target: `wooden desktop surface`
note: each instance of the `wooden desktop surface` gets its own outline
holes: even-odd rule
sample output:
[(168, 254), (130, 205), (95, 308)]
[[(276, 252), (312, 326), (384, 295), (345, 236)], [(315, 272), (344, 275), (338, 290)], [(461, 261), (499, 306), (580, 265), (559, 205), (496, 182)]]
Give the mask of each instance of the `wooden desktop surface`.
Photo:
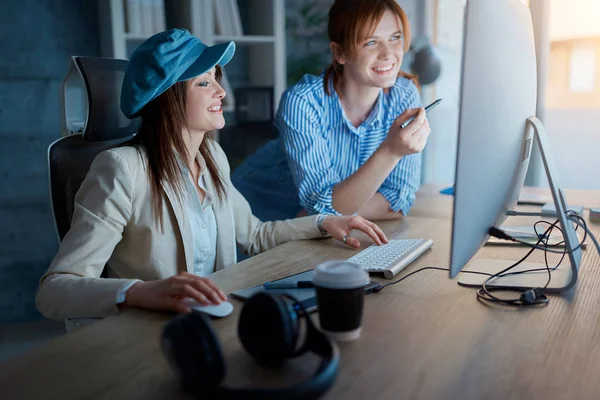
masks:
[[(584, 253), (580, 278), (575, 290), (562, 296), (552, 296), (548, 307), (536, 309), (513, 309), (487, 306), (477, 301), (474, 289), (461, 287), (443, 271), (424, 271), (382, 291), (366, 297), (362, 336), (355, 342), (341, 344), (341, 369), (336, 381), (324, 399), (538, 399), (597, 399), (600, 390), (600, 258), (591, 245)], [(63, 399), (169, 399), (186, 398), (159, 348), (159, 337), (164, 324), (171, 314), (129, 310), (53, 340), (26, 354), (0, 364), (1, 397), (8, 399), (58, 398)], [(348, 258), (356, 252), (330, 239), (289, 243), (214, 274), (213, 279), (227, 292), (310, 269), (323, 260)], [(419, 194), (413, 215), (400, 221), (380, 223), (390, 238), (433, 238), (434, 247), (397, 277), (425, 266), (448, 267), (452, 197), (439, 195), (437, 186), (425, 186)], [(304, 380), (312, 374), (318, 361), (313, 354), (290, 360), (279, 370), (261, 369), (244, 351), (238, 341), (236, 327), (242, 303), (232, 299), (235, 309), (230, 317), (213, 321), (223, 348), (228, 369), (225, 384), (232, 386), (280, 386)], [(476, 257), (517, 260), (526, 250), (513, 247), (484, 247)], [(588, 208), (600, 205), (600, 192), (586, 192), (580, 197), (570, 196)], [(534, 220), (522, 217), (509, 219), (508, 224), (523, 225)], [(543, 262), (542, 252), (533, 252), (533, 261)], [(600, 225), (591, 223), (590, 228), (600, 237)], [(364, 236), (360, 236), (364, 246), (370, 245)], [(427, 211), (438, 218), (424, 217)], [(427, 208), (433, 204), (437, 205), (435, 211)]]
[[(446, 188), (450, 185), (426, 184), (419, 191), (413, 207), (410, 213), (411, 217), (445, 218), (452, 219), (452, 214), (453, 196), (439, 194), (441, 190)], [(565, 192), (567, 203), (571, 205), (580, 205), (586, 208), (595, 208), (600, 207), (600, 191), (567, 189)], [(523, 187), (521, 193), (529, 198), (536, 196), (540, 198), (551, 198), (550, 190), (546, 188), (528, 187)], [(520, 209), (532, 211), (533, 210), (539, 210), (539, 206), (520, 206)], [(520, 219), (508, 223), (515, 224), (519, 224), (523, 221)]]

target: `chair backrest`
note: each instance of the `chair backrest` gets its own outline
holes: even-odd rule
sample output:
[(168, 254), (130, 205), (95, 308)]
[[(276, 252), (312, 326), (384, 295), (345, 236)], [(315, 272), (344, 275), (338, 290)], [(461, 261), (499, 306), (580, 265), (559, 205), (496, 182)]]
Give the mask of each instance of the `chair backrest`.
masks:
[[(127, 64), (126, 60), (90, 57), (74, 57), (73, 59), (84, 83), (87, 95), (87, 119), (83, 134), (74, 134), (61, 138), (50, 145), (48, 151), (50, 198), (58, 237), (61, 242), (69, 230), (74, 208), (75, 195), (88, 172), (90, 166), (97, 154), (132, 138), (139, 128), (140, 119), (128, 120), (120, 110), (120, 99), (121, 87)], [(72, 104), (73, 102), (63, 101), (63, 104)], [(65, 90), (65, 97), (70, 91)]]
[(74, 197), (86, 176), (92, 162), (98, 153), (130, 139), (125, 138), (102, 142), (90, 142), (85, 140), (81, 134), (75, 134), (58, 139), (49, 146), (48, 152), (50, 191), (50, 199), (59, 241), (61, 241), (69, 230), (74, 209)]

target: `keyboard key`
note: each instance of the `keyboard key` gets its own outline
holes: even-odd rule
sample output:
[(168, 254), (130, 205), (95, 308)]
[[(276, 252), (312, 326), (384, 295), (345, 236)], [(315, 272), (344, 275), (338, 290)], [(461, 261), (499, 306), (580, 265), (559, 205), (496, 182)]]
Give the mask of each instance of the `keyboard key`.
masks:
[(431, 240), (419, 239), (404, 239), (400, 240), (392, 240), (387, 244), (380, 246), (373, 245), (362, 251), (349, 259), (348, 261), (355, 262), (369, 272), (382, 272), (385, 278), (390, 279), (398, 273), (432, 246), (433, 242)]

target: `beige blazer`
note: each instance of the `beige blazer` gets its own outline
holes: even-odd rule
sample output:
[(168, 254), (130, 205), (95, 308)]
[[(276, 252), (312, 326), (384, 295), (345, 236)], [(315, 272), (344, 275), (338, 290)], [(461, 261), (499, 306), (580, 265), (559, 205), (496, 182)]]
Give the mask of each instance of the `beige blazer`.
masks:
[[(75, 205), (71, 226), (46, 274), (42, 277), (36, 298), (37, 309), (46, 317), (55, 320), (91, 317), (102, 317), (118, 313), (116, 302), (117, 291), (131, 279), (154, 280), (170, 277), (181, 271), (193, 272), (193, 252), (192, 233), (189, 221), (171, 186), (166, 182), (162, 182), (166, 196), (163, 204), (164, 232), (157, 226), (151, 204), (151, 193), (145, 153), (140, 154), (134, 147), (128, 146), (104, 151), (96, 157), (75, 198)], [(236, 243), (248, 254), (253, 255), (292, 240), (321, 237), (316, 224), (316, 216), (264, 223), (253, 216), (248, 203), (231, 183), (229, 163), (221, 148), (215, 144), (212, 153), (226, 183), (226, 199), (221, 203), (215, 198), (213, 205), (217, 226), (216, 271), (236, 264)], [(206, 174), (207, 191), (216, 193), (210, 174)], [(99, 278), (106, 263), (110, 278)]]

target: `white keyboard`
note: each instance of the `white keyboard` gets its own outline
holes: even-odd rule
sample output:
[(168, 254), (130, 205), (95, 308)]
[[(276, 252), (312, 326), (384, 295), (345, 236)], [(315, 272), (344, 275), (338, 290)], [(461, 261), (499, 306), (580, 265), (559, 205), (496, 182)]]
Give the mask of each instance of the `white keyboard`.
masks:
[(429, 239), (406, 239), (402, 240), (390, 240), (388, 244), (380, 245), (382, 246), (373, 245), (365, 249), (348, 260), (361, 266), (370, 273), (381, 274), (387, 279), (391, 279), (412, 262), (420, 256), (433, 245), (433, 241)]

